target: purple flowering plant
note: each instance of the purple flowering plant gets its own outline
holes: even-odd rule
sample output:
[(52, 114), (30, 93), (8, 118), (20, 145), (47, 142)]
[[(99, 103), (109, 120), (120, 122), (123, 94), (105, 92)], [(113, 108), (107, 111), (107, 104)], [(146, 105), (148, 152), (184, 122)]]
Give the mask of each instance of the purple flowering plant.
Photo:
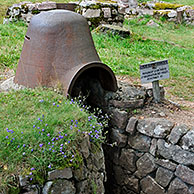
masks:
[[(83, 136), (88, 135), (91, 142), (95, 144), (103, 142), (104, 138), (102, 135), (102, 130), (105, 122), (100, 123), (97, 121), (97, 117), (86, 111), (86, 107), (82, 105), (75, 100), (68, 101), (63, 95), (57, 94), (50, 89), (43, 89), (27, 90), (28, 89), (18, 92), (12, 92), (12, 96), (9, 94), (0, 94), (0, 95), (4, 100), (0, 102), (1, 112), (4, 113), (4, 118), (0, 123), (0, 165), (9, 167), (16, 165), (15, 169), (12, 169), (13, 173), (20, 171), (25, 171), (32, 181), (34, 181), (40, 176), (44, 177), (46, 172), (53, 169), (64, 167), (73, 167), (77, 168), (82, 161), (82, 157), (76, 146), (79, 141), (83, 139)], [(0, 178), (6, 170), (3, 170), (0, 174)], [(40, 172), (44, 172), (44, 175), (40, 175)], [(20, 165), (25, 168), (20, 169)]]

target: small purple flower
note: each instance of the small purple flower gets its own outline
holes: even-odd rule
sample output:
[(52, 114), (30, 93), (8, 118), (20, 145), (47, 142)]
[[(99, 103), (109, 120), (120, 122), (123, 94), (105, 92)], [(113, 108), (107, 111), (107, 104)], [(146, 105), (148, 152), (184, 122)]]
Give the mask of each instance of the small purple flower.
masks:
[(44, 125), (47, 126), (48, 126), (48, 124)]
[(23, 134), (23, 132), (20, 133)]
[(50, 151), (53, 149), (49, 148), (49, 152)]
[(31, 152), (35, 151), (33, 150), (35, 149), (31, 149)]
[(48, 133), (47, 135), (49, 138), (50, 134), (50, 133)]
[(23, 148), (24, 147), (27, 145), (23, 144)]
[(33, 129), (34, 128), (37, 126), (33, 125)]
[(74, 161), (72, 160), (71, 158), (70, 162)]
[(46, 131), (44, 130), (46, 129), (42, 129), (42, 132)]
[(35, 168), (31, 168), (31, 171), (35, 170)]
[(96, 134), (95, 136), (97, 140), (99, 137), (100, 136)]
[(59, 105), (56, 106), (59, 107)]
[(51, 151), (54, 152), (55, 152), (55, 150)]
[(44, 146), (42, 145), (44, 144), (39, 144), (40, 147)]
[(83, 111), (83, 109), (80, 110)]
[(67, 142), (70, 143), (70, 141)]
[(48, 145), (50, 145), (50, 142), (48, 142)]
[(59, 145), (62, 147), (63, 145), (64, 144)]
[(38, 101), (41, 102), (41, 103), (45, 101), (42, 99)]
[(74, 158), (74, 155), (72, 155), (72, 158)]
[(48, 168), (51, 168), (51, 165), (49, 164)]
[(62, 139), (65, 137), (60, 135), (59, 138)]
[(50, 141), (54, 141), (56, 139), (54, 138)]
[(31, 181), (34, 179), (30, 178), (30, 182)]
[(25, 153), (24, 151), (22, 155), (25, 155)]
[(4, 138), (8, 139), (8, 136), (7, 136)]
[(56, 104), (57, 103), (53, 103), (54, 107)]
[(58, 138), (55, 139), (58, 140)]
[(67, 134), (64, 135), (67, 136)]
[(40, 127), (37, 127), (37, 129), (40, 129)]
[(19, 146), (18, 144), (17, 148), (21, 147)]
[(64, 155), (64, 159), (65, 158), (68, 156)]

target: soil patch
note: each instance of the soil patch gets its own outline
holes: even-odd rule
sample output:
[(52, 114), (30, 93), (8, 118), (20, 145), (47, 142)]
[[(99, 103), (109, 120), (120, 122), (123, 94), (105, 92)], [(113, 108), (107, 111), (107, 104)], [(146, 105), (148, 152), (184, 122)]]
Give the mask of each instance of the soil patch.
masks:
[[(165, 88), (165, 93), (172, 98), (167, 100), (167, 99), (162, 102), (157, 104), (151, 101), (147, 103), (144, 107), (145, 108), (135, 110), (133, 114), (138, 117), (144, 119), (142, 118), (155, 117), (162, 117), (167, 119), (177, 124), (185, 124), (190, 128), (194, 127), (194, 102), (186, 101), (183, 99), (178, 99), (178, 98), (168, 94), (168, 88)], [(121, 82), (126, 82), (130, 84), (136, 83), (140, 83), (139, 79), (130, 78), (126, 76), (117, 76), (117, 79), (123, 81)]]

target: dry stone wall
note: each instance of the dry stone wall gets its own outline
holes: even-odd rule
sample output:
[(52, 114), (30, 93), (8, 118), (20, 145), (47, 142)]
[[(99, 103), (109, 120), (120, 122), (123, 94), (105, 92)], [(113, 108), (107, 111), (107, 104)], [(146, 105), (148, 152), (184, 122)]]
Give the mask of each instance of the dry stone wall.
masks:
[(113, 2), (114, 3), (107, 3), (91, 1), (82, 1), (81, 3), (77, 2), (73, 3), (62, 3), (48, 2), (38, 3), (24, 2), (17, 4), (15, 4), (8, 8), (5, 19), (4, 18), (4, 23), (8, 23), (13, 21), (22, 20), (26, 22), (30, 22), (30, 21), (33, 16), (34, 15), (44, 11), (59, 9), (64, 9), (74, 11), (82, 15), (88, 20), (88, 24), (95, 27), (101, 24), (111, 24), (118, 25), (122, 26), (124, 19), (124, 15), (118, 12), (118, 4)]
[(104, 186), (104, 181), (106, 181), (106, 174), (105, 169), (104, 154), (102, 148), (90, 143), (87, 133), (84, 139), (79, 145), (78, 149), (82, 153), (83, 161), (81, 165), (76, 169), (70, 168), (58, 169), (48, 172), (46, 180), (43, 185), (37, 184), (31, 184), (30, 180), (28, 176), (19, 176), (20, 193), (31, 194), (58, 194), (62, 193), (69, 194), (88, 194), (92, 193), (101, 194), (105, 193)]
[(194, 25), (194, 9), (192, 6), (177, 4), (169, 3), (160, 1), (156, 2), (152, 1), (147, 1), (149, 2), (144, 2), (139, 4), (135, 7), (136, 6), (127, 6), (120, 9), (123, 14), (124, 12), (126, 16), (129, 17), (148, 15), (149, 15), (153, 16), (157, 18), (162, 17), (166, 18), (166, 20), (180, 23), (184, 22), (187, 24), (189, 24)]
[(165, 194), (194, 194), (194, 128), (189, 128), (183, 124), (176, 124), (164, 118), (141, 118), (132, 116), (129, 112), (138, 107), (142, 107), (151, 94), (150, 91), (148, 91), (130, 86), (124, 85), (120, 90), (122, 97), (118, 95), (116, 100), (115, 95), (109, 102), (109, 110), (112, 115), (109, 132), (109, 143), (104, 146), (107, 175), (108, 179), (105, 187), (108, 193), (117, 194)]

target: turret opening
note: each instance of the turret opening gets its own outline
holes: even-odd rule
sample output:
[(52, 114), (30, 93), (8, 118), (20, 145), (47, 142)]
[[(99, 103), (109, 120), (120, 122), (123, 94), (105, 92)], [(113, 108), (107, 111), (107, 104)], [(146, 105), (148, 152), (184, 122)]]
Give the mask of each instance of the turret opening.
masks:
[(102, 107), (106, 106), (106, 102), (105, 95), (109, 92), (113, 91), (112, 92), (116, 91), (117, 87), (116, 80), (113, 74), (107, 70), (102, 67), (90, 67), (89, 69), (83, 70), (76, 75), (70, 87), (69, 94), (72, 97), (84, 97), (86, 101), (85, 102), (89, 105), (93, 107), (98, 107), (102, 108)]

